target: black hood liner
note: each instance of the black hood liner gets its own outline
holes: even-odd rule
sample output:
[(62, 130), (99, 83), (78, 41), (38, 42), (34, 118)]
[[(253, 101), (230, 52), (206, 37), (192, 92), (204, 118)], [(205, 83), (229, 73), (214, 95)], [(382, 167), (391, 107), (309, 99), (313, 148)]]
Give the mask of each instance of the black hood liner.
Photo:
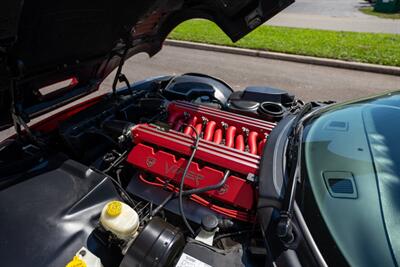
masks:
[[(129, 48), (127, 58), (139, 52), (145, 52), (152, 56), (160, 50), (163, 42), (170, 31), (183, 21), (193, 18), (205, 18), (213, 21), (234, 41), (239, 39), (267, 20), (293, 2), (293, 0), (151, 0), (144, 1), (130, 0), (52, 0), (2, 0), (0, 7), (0, 128), (5, 127), (11, 122), (10, 115), (11, 96), (10, 98), (11, 81), (15, 81), (15, 96), (17, 111), (27, 121), (34, 117), (96, 90), (101, 81), (117, 66), (124, 50)], [(50, 101), (38, 92), (39, 88), (67, 79), (75, 76), (79, 82), (75, 88), (54, 95)]]

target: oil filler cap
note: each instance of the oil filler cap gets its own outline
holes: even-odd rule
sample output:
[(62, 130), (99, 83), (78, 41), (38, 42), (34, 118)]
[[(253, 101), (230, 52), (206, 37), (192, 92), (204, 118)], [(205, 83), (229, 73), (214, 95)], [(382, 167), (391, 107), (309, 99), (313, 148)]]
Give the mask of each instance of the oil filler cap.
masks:
[(219, 220), (218, 222), (218, 218), (214, 215), (207, 215), (203, 217), (201, 222), (202, 228), (206, 231), (212, 232), (216, 230), (218, 226)]

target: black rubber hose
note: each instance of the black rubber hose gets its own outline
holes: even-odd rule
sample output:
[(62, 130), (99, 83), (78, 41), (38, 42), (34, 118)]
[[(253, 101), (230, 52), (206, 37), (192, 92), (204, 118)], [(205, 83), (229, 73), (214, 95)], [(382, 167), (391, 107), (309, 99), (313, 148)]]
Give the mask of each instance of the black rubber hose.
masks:
[[(197, 188), (189, 190), (183, 191), (184, 182), (187, 172), (197, 150), (199, 141), (200, 140), (200, 136), (196, 129), (191, 125), (189, 125), (193, 130), (196, 135), (196, 140), (191, 156), (188, 161), (182, 176), (179, 188), (178, 196), (179, 198), (179, 209), (183, 220), (186, 226), (192, 235), (194, 235), (194, 232), (187, 220), (183, 208), (183, 196), (186, 196), (194, 194), (200, 194), (209, 191), (218, 189), (222, 187), (226, 182), (230, 174), (230, 170), (226, 170), (223, 177), (220, 182), (214, 185), (209, 186), (201, 188)], [(176, 197), (176, 193), (172, 193), (167, 196), (161, 204), (152, 212), (152, 216), (154, 216), (171, 200)]]
[(197, 188), (189, 190), (184, 191), (182, 194), (184, 196), (195, 194), (200, 194), (209, 191), (218, 189), (222, 187), (226, 182), (230, 174), (230, 170), (226, 170), (223, 177), (219, 183), (205, 187), (201, 188)]
[(169, 194), (164, 200), (157, 208), (152, 211), (151, 216), (154, 217), (169, 201), (176, 197), (176, 193), (174, 192), (170, 194)]
[(180, 183), (179, 190), (179, 209), (181, 214), (182, 220), (183, 220), (185, 225), (188, 229), (190, 233), (191, 233), (193, 237), (195, 233), (193, 229), (192, 229), (185, 216), (183, 208), (183, 191), (184, 181), (189, 168), (192, 161), (198, 148), (198, 144), (200, 140), (200, 135), (195, 128), (191, 125), (189, 125), (193, 130), (196, 135), (196, 139), (195, 144), (193, 147), (193, 150), (184, 170)]
[(130, 204), (130, 205), (133, 209), (136, 205), (135, 201), (133, 200), (122, 186), (119, 182), (120, 178), (120, 172), (123, 170), (119, 169), (116, 172), (117, 177), (118, 175), (118, 180), (117, 180), (110, 176), (107, 177), (117, 186), (120, 191), (120, 194), (123, 199)]
[(242, 235), (247, 234), (255, 231), (253, 230), (255, 229), (244, 229), (246, 230), (241, 230), (236, 232), (228, 233), (219, 235), (216, 237), (215, 237), (213, 241), (216, 242), (221, 239), (234, 236)]
[[(224, 175), (224, 176), (221, 181), (217, 184), (201, 188), (198, 188), (190, 190), (183, 191), (182, 196), (186, 196), (194, 194), (200, 194), (209, 191), (218, 189), (222, 187), (226, 182), (229, 176), (230, 172), (231, 171), (227, 170)], [(155, 209), (153, 211), (151, 215), (154, 216), (171, 200), (177, 197), (178, 193), (173, 192), (165, 198), (163, 202)]]

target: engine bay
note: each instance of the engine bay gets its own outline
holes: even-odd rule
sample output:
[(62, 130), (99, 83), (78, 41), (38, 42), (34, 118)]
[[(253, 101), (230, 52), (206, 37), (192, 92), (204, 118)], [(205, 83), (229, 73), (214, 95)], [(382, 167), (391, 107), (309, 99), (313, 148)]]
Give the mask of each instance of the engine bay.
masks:
[[(11, 197), (13, 188), (20, 187), (27, 181), (39, 184), (56, 194), (50, 194), (53, 199), (58, 194), (71, 194), (68, 198), (72, 203), (66, 214), (60, 211), (64, 202), (57, 202), (57, 207), (51, 205), (52, 199), (43, 200), (47, 192), (30, 193), (32, 199), (43, 199), (37, 209), (43, 209), (60, 225), (73, 216), (82, 229), (64, 226), (58, 237), (56, 232), (50, 237), (66, 241), (56, 243), (53, 252), (58, 254), (56, 262), (33, 257), (28, 251), (22, 252), (29, 262), (39, 266), (64, 264), (71, 267), (83, 260), (89, 266), (263, 266), (268, 253), (263, 236), (257, 222), (257, 208), (260, 165), (269, 136), (282, 118), (298, 109), (303, 104), (285, 91), (266, 87), (253, 87), (237, 93), (222, 81), (203, 75), (188, 74), (174, 77), (162, 77), (142, 82), (120, 91), (94, 99), (55, 115), (32, 127), (32, 134), (9, 141), (0, 151), (4, 155), (14, 155), (1, 164), (3, 176), (0, 185), (4, 190), (2, 203)], [(49, 170), (63, 171), (57, 177), (73, 177), (71, 186), (55, 182), (49, 176)], [(103, 190), (113, 187), (113, 191), (106, 196), (98, 191), (93, 177), (107, 186)], [(73, 194), (74, 190), (87, 183), (91, 184), (80, 194)], [(32, 215), (32, 229), (44, 222)], [(39, 251), (42, 245), (34, 236), (30, 238)], [(16, 173), (16, 166), (26, 169), (25, 174)], [(21, 220), (16, 216), (24, 216), (22, 212), (9, 220)], [(68, 242), (73, 237), (81, 241)], [(39, 232), (45, 234), (47, 230), (40, 228)], [(79, 213), (85, 220), (79, 220)]]

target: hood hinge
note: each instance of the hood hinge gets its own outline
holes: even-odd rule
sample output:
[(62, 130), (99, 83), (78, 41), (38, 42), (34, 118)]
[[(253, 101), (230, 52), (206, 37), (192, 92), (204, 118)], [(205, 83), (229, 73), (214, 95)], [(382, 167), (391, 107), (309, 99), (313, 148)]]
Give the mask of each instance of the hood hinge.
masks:
[(8, 68), (10, 80), (10, 92), (11, 104), (10, 108), (11, 116), (16, 133), (18, 137), (21, 137), (22, 129), (24, 129), (28, 136), (33, 142), (38, 143), (36, 137), (35, 137), (27, 124), (27, 120), (30, 119), (25, 120), (22, 115), (23, 113), (19, 104), (16, 99), (16, 95), (18, 94), (18, 81), (22, 76), (24, 65), (21, 60), (14, 60), (12, 64), (8, 57)]
[(29, 127), (26, 122), (22, 117), (21, 114), (22, 114), (20, 106), (16, 100), (16, 95), (18, 91), (17, 84), (17, 78), (13, 77), (12, 76), (10, 83), (10, 88), (11, 108), (10, 106), (11, 111), (11, 115), (14, 127), (18, 137), (20, 137), (22, 132), (22, 128), (24, 128), (28, 135), (31, 137), (33, 136), (31, 131), (30, 131)]
[(17, 93), (16, 80), (12, 78), (11, 83), (12, 83), (10, 91), (11, 99), (11, 115), (14, 127), (15, 130), (18, 138), (21, 138), (23, 130), (25, 130), (26, 134), (31, 141), (39, 147), (41, 147), (41, 144), (35, 135), (33, 134), (26, 121), (30, 122), (28, 118), (27, 120), (20, 114), (24, 114), (21, 111), (20, 105), (15, 101), (15, 94)]

